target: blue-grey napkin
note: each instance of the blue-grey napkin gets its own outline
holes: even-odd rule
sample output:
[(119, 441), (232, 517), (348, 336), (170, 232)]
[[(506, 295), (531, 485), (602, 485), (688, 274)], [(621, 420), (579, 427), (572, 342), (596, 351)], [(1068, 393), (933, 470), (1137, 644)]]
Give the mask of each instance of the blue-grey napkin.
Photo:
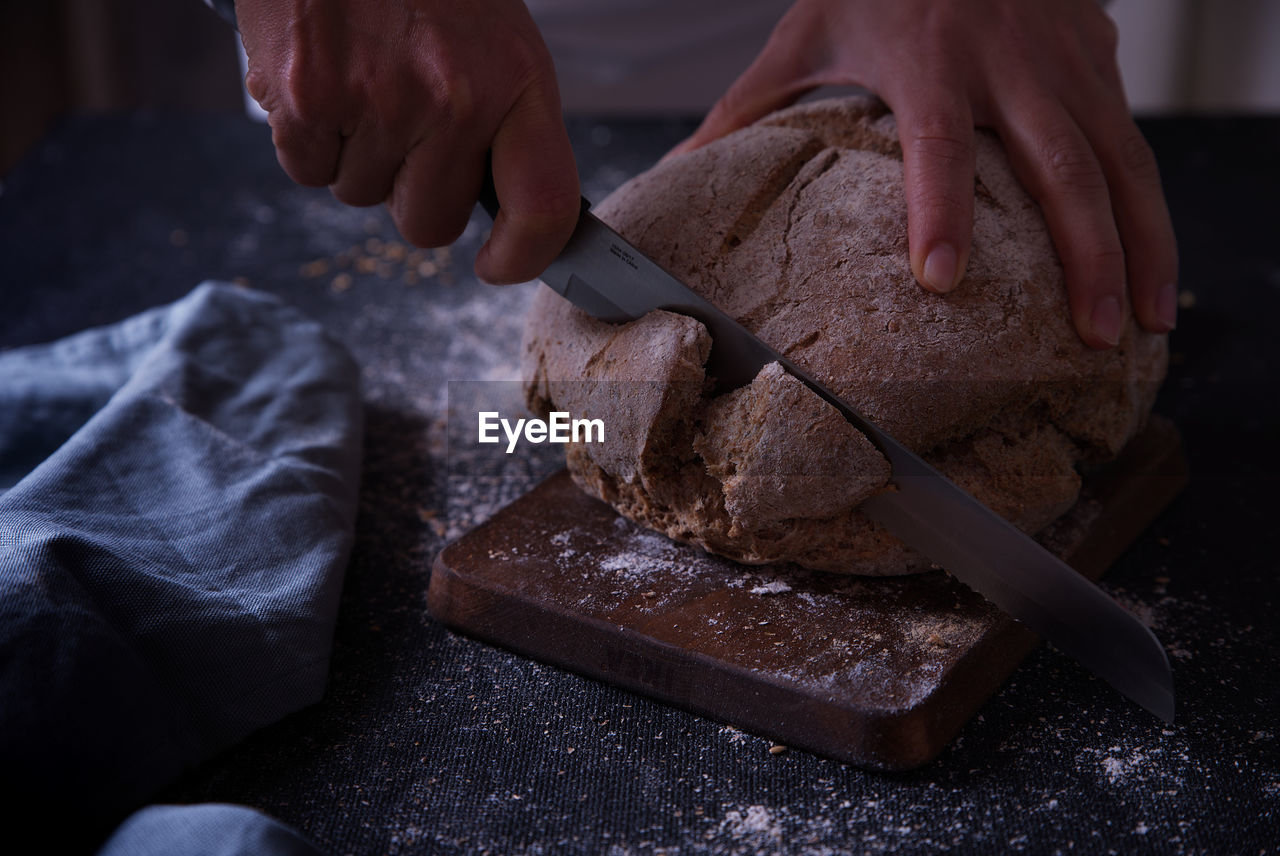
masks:
[(360, 371), (346, 350), (315, 324), (270, 295), (208, 282), (175, 304), (47, 345), (0, 353), (0, 779), (7, 811), (56, 809), (104, 829), (190, 765), (219, 751), (259, 728), (319, 699), (323, 692), (340, 589), (353, 535), (361, 451)]
[(247, 807), (224, 804), (203, 804), (188, 806), (162, 805), (150, 806), (135, 813), (115, 830), (95, 856), (325, 856), (316, 846), (290, 827)]

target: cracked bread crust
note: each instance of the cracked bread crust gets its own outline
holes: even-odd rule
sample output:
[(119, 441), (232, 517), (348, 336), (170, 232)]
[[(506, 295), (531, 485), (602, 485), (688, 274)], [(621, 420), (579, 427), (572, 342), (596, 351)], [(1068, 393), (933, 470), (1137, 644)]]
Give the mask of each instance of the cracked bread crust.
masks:
[[(630, 181), (595, 211), (635, 245), (1016, 525), (1034, 533), (1068, 509), (1079, 493), (1078, 464), (1113, 457), (1144, 422), (1166, 368), (1167, 339), (1128, 326), (1117, 349), (1096, 353), (1079, 341), (1069, 318), (1062, 272), (1037, 206), (1018, 185), (996, 138), (979, 134), (973, 248), (965, 278), (953, 293), (941, 297), (918, 287), (909, 268), (901, 158), (893, 116), (872, 99), (838, 99), (787, 109), (697, 151), (671, 159)], [(891, 575), (924, 569), (929, 564), (858, 513), (856, 504), (887, 481), (887, 465), (870, 443), (818, 397), (773, 365), (743, 389), (712, 399), (702, 369), (711, 341), (696, 320), (659, 312), (625, 325), (607, 325), (584, 314), (547, 289), (539, 290), (526, 328), (524, 358), (530, 406), (600, 415), (609, 427), (605, 443), (571, 446), (567, 462), (578, 484), (635, 520), (688, 543), (749, 563), (791, 561), (819, 570)]]

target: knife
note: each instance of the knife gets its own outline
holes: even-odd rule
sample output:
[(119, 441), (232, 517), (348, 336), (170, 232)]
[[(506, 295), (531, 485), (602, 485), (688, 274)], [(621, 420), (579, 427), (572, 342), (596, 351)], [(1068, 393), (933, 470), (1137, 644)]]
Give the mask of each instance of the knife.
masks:
[[(806, 372), (644, 255), (589, 211), (590, 204), (584, 197), (579, 221), (567, 245), (540, 277), (544, 283), (598, 319), (618, 323), (634, 320), (657, 308), (694, 317), (707, 327), (713, 342), (706, 369), (722, 392), (746, 385), (769, 363), (776, 362), (837, 410), (876, 445), (892, 466), (891, 489), (873, 496), (857, 506), (862, 512), (1140, 705), (1167, 722), (1173, 722), (1174, 696), (1171, 669), (1163, 647), (1152, 631), (1099, 588), (1017, 528), (998, 516), (863, 416)], [(488, 171), (480, 197), (481, 204), (495, 220), (500, 206)]]

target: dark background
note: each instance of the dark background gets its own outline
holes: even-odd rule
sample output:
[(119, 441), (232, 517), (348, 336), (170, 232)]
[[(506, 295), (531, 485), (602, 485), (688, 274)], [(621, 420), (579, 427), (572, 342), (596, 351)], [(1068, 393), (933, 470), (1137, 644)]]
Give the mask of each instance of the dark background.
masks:
[(0, 163), (2, 178), (63, 114), (145, 108), (181, 108), (232, 113), (243, 110), (235, 32), (198, 0), (0, 0)]

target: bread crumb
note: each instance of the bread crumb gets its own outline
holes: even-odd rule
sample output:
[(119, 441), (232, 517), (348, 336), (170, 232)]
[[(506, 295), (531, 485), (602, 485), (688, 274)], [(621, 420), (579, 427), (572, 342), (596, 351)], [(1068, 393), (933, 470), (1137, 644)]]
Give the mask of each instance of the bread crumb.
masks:
[(780, 755), (785, 753), (789, 750), (787, 746), (780, 744), (775, 744), (770, 747), (769, 752), (772, 755)]
[(300, 276), (307, 279), (317, 278), (326, 274), (330, 271), (331, 265), (329, 259), (321, 258), (306, 263), (301, 266), (299, 270)]
[(447, 530), (445, 523), (439, 518), (438, 514), (435, 510), (419, 507), (416, 511), (420, 521), (428, 525), (437, 537), (444, 537)]

